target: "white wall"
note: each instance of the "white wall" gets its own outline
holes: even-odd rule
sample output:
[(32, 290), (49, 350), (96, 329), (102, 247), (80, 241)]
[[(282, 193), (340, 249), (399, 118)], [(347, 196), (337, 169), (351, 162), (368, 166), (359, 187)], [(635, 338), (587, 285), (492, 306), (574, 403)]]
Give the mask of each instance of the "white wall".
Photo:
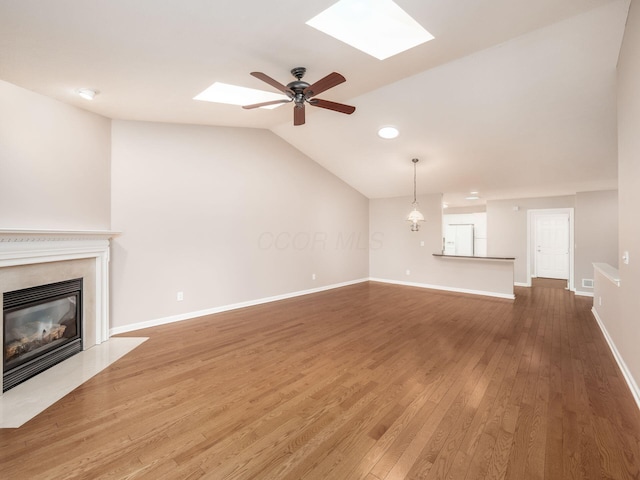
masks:
[[(370, 231), (373, 240), (370, 253), (370, 275), (375, 278), (407, 281), (408, 282), (433, 283), (435, 279), (433, 273), (435, 260), (431, 254), (442, 251), (441, 194), (421, 195), (417, 197), (419, 204), (418, 208), (425, 218), (418, 232), (412, 232), (406, 219), (412, 208), (412, 198), (405, 197), (370, 199)], [(410, 274), (405, 274), (408, 269)]]
[(486, 213), (486, 205), (478, 205), (474, 206), (450, 207), (443, 209), (443, 214), (458, 214), (481, 213)]
[(370, 253), (370, 274), (372, 278), (397, 283), (406, 283), (458, 291), (506, 296), (513, 295), (513, 262), (498, 261), (470, 260), (434, 257), (433, 253), (442, 253), (442, 221), (441, 194), (418, 196), (419, 209), (424, 215), (426, 221), (421, 226), (419, 232), (411, 232), (406, 218), (411, 209), (412, 197), (401, 197), (370, 200), (370, 230), (372, 239)]
[[(368, 199), (267, 130), (164, 124), (114, 120), (112, 136), (112, 229), (124, 232), (114, 242), (112, 254), (112, 327), (118, 328), (193, 312), (361, 279), (368, 277)], [(176, 293), (184, 291), (184, 301), (176, 302)]]
[(549, 197), (505, 200), (487, 201), (487, 252), (489, 256), (516, 256), (514, 277), (516, 283), (528, 284), (527, 269), (527, 210), (535, 209), (574, 208), (574, 196), (562, 196), (558, 197)]
[(110, 120), (13, 85), (0, 80), (0, 228), (21, 229), (109, 230), (110, 225)]
[(582, 279), (594, 279), (593, 263), (606, 263), (618, 268), (618, 194), (617, 190), (595, 192), (580, 192), (576, 194), (575, 209), (575, 267), (574, 271), (576, 291), (589, 294), (593, 294), (593, 288), (582, 286)]
[(618, 122), (619, 226), (619, 255), (628, 250), (630, 257), (629, 265), (619, 261), (620, 284), (619, 291), (620, 304), (615, 315), (602, 319), (626, 366), (636, 382), (640, 379), (640, 331), (638, 319), (640, 318), (640, 223), (638, 219), (638, 206), (640, 206), (640, 19), (640, 3), (636, 0), (632, 0), (618, 66)]

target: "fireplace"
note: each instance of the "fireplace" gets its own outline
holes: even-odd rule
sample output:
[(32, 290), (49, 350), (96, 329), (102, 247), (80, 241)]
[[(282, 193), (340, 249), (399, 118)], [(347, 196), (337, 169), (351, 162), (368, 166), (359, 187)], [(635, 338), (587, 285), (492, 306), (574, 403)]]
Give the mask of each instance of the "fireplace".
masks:
[[(82, 279), (82, 294), (80, 300), (75, 302), (79, 312), (78, 340), (74, 345), (75, 349), (81, 341), (80, 348), (84, 351), (109, 340), (109, 251), (110, 239), (117, 233), (106, 231), (2, 230), (0, 228), (0, 304), (4, 305), (7, 294), (11, 297), (12, 292), (67, 281), (73, 279)], [(2, 393), (9, 389), (4, 384), (4, 370), (6, 366), (4, 360), (0, 365), (0, 380), (3, 384)], [(7, 393), (23, 392), (28, 381)], [(0, 326), (0, 345), (4, 345), (5, 329)], [(66, 305), (73, 304), (73, 300), (68, 300)], [(63, 292), (64, 296), (70, 296), (70, 292)], [(47, 372), (55, 371), (55, 367)]]
[(83, 279), (79, 278), (4, 293), (3, 304), (3, 392), (11, 388), (82, 350), (82, 293)]

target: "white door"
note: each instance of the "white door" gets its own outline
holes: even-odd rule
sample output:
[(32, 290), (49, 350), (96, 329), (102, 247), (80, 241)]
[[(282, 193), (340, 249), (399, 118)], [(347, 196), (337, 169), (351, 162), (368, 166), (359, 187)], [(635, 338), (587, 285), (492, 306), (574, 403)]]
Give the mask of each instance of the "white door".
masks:
[(535, 261), (536, 277), (559, 279), (569, 279), (569, 214), (565, 213), (559, 213), (557, 214), (542, 214), (535, 217)]

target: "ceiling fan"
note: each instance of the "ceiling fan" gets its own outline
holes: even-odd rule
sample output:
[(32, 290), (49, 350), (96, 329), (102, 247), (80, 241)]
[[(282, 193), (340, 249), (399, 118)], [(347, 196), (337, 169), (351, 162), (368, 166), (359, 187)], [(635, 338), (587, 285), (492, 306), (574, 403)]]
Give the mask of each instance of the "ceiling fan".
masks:
[(265, 82), (283, 93), (289, 98), (243, 106), (246, 110), (276, 104), (294, 102), (294, 125), (299, 126), (305, 124), (305, 102), (313, 106), (327, 109), (346, 114), (350, 114), (355, 111), (355, 107), (348, 105), (320, 99), (313, 97), (325, 91), (346, 81), (345, 77), (336, 72), (331, 73), (313, 84), (310, 84), (301, 80), (307, 69), (303, 67), (297, 67), (291, 70), (291, 73), (296, 79), (285, 86), (262, 72), (251, 72), (251, 75)]

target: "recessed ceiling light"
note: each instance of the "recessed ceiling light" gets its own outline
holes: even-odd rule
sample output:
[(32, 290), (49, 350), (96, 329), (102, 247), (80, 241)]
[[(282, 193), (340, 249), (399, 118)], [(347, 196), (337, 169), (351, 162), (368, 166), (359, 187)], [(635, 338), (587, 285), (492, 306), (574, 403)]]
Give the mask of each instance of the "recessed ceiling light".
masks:
[[(243, 87), (217, 82), (193, 98), (195, 100), (205, 101), (235, 105), (247, 105), (275, 100), (288, 99), (284, 95)], [(272, 109), (283, 104), (276, 104), (260, 108)]]
[(76, 90), (76, 93), (82, 98), (88, 100), (93, 100), (97, 92), (94, 90), (83, 88)]
[(478, 200), (480, 197), (476, 195), (472, 195), (465, 197), (465, 200)]
[(305, 23), (377, 59), (383, 60), (433, 39), (434, 37), (395, 3), (391, 0), (368, 1), (364, 0), (341, 0)]
[(472, 191), (471, 190), (470, 195), (477, 195), (480, 193), (477, 191)]
[(396, 138), (399, 134), (399, 132), (397, 128), (391, 126), (387, 126), (379, 129), (378, 134), (381, 138), (386, 139), (391, 139)]

